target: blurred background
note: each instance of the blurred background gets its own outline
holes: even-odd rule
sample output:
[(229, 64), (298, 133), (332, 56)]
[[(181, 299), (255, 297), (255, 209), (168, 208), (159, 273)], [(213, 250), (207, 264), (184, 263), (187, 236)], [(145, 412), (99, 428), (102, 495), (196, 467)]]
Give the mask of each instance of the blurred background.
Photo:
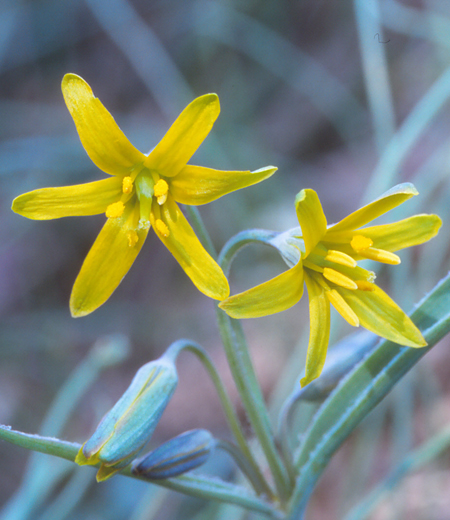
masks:
[[(212, 303), (196, 290), (173, 258), (152, 233), (128, 275), (107, 303), (90, 317), (71, 319), (68, 303), (72, 285), (105, 217), (70, 218), (43, 222), (29, 221), (11, 212), (11, 200), (23, 192), (43, 187), (69, 185), (105, 178), (85, 154), (62, 96), (59, 83), (67, 71), (82, 75), (136, 147), (147, 153), (161, 138), (182, 109), (196, 96), (215, 91), (221, 100), (221, 116), (191, 162), (212, 168), (253, 170), (273, 163), (280, 169), (271, 179), (199, 208), (218, 249), (240, 230), (254, 227), (281, 231), (297, 225), (293, 201), (300, 188), (316, 189), (331, 224), (399, 182), (413, 181), (421, 194), (389, 215), (389, 220), (423, 212), (440, 214), (444, 223), (439, 236), (425, 246), (401, 253), (403, 265), (378, 272), (378, 281), (407, 312), (448, 270), (448, 232), (450, 184), (450, 5), (447, 0), (217, 0), (0, 0), (0, 343), (0, 422), (30, 433), (45, 431), (71, 441), (84, 442), (102, 416), (124, 391), (138, 367), (162, 354), (169, 344), (183, 336), (199, 342), (210, 352), (240, 408), (218, 336)], [(0, 519), (5, 520), (109, 519), (113, 520), (259, 518), (236, 509), (190, 499), (121, 476), (96, 486), (93, 470), (65, 464), (0, 442)], [(450, 422), (450, 343), (443, 341), (414, 369), (362, 424), (332, 461), (311, 502), (308, 518), (341, 519), (416, 446)], [(307, 299), (283, 314), (244, 323), (259, 378), (276, 417), (283, 398), (296, 385), (303, 366), (308, 332)], [(151, 442), (152, 447), (185, 430), (202, 426), (222, 438), (230, 437), (211, 383), (197, 360), (184, 353), (179, 361), (180, 384)], [(448, 519), (450, 467), (447, 453), (409, 477), (373, 509), (372, 519)], [(276, 253), (261, 246), (244, 249), (233, 265), (230, 282), (234, 292), (253, 286), (286, 269)], [(225, 479), (234, 469), (226, 456), (217, 458), (210, 470)], [(338, 320), (332, 323), (335, 340), (352, 331)]]

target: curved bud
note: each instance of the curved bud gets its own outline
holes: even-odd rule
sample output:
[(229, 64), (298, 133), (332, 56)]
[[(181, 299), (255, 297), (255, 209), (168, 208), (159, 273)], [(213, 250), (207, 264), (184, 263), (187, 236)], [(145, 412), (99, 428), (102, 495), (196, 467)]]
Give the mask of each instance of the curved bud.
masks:
[(105, 480), (130, 463), (137, 455), (151, 437), (177, 385), (178, 378), (174, 362), (167, 356), (163, 356), (157, 360), (147, 363), (138, 370), (130, 385), (116, 404), (104, 417), (91, 437), (85, 442), (74, 461), (81, 465), (87, 464), (94, 465), (101, 463), (100, 469), (97, 475), (97, 481)]
[(209, 431), (202, 429), (195, 429), (184, 433), (166, 442), (145, 456), (133, 463), (132, 470), (133, 473), (153, 480), (164, 479), (174, 477), (196, 468), (204, 464), (209, 457), (216, 444), (215, 439)]

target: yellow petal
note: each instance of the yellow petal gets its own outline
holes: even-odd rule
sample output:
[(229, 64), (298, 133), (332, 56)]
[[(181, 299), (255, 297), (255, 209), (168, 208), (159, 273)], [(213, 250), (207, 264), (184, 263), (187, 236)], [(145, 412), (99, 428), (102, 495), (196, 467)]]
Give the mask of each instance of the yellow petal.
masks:
[(303, 292), (303, 268), (301, 260), (297, 265), (287, 271), (268, 281), (244, 292), (230, 297), (218, 305), (230, 316), (237, 319), (254, 318), (270, 315), (283, 311), (293, 306), (301, 299)]
[(322, 238), (326, 232), (327, 226), (327, 222), (320, 201), (316, 192), (311, 189), (304, 189), (297, 194), (295, 202), (297, 215), (302, 232), (303, 239), (305, 244), (305, 256), (307, 256), (315, 247)]
[(325, 362), (328, 347), (330, 332), (330, 304), (326, 296), (325, 291), (312, 277), (305, 273), (305, 280), (308, 292), (310, 316), (310, 334), (305, 371), (305, 376), (301, 379), (300, 383), (302, 387), (306, 386), (310, 382), (320, 376)]
[(70, 300), (70, 307), (72, 316), (77, 317), (83, 316), (92, 312), (101, 305), (110, 297), (132, 265), (146, 238), (149, 229), (135, 229), (139, 239), (134, 245), (130, 246), (128, 236), (130, 228), (135, 228), (139, 218), (139, 203), (134, 206), (129, 203), (121, 217), (108, 219), (89, 252), (82, 266), (73, 288)]
[(423, 243), (431, 239), (437, 234), (442, 223), (441, 219), (436, 215), (428, 215), (423, 214), (413, 216), (404, 220), (389, 224), (364, 228), (361, 232), (372, 239), (374, 247), (383, 250), (393, 252)]
[(197, 98), (186, 107), (173, 124), (163, 138), (151, 152), (145, 160), (145, 166), (150, 169), (158, 171), (159, 174), (166, 177), (172, 177), (178, 174), (186, 164), (209, 133), (220, 112), (220, 104), (217, 94), (207, 94)]
[(336, 290), (338, 291), (358, 317), (362, 326), (378, 335), (401, 345), (413, 347), (421, 347), (426, 346), (426, 342), (420, 332), (411, 320), (395, 302), (383, 291), (376, 285), (365, 282), (366, 289), (353, 291), (337, 287)]
[(376, 200), (352, 213), (338, 223), (329, 227), (325, 240), (328, 241), (333, 241), (332, 235), (339, 232), (357, 229), (401, 204), (413, 196), (418, 194), (416, 188), (410, 183), (405, 183), (396, 186), (386, 192)]
[(90, 183), (72, 186), (40, 189), (25, 193), (13, 200), (12, 210), (25, 217), (36, 220), (45, 220), (71, 216), (84, 216), (104, 213), (108, 205), (121, 198), (121, 182), (119, 178), (114, 177)]
[(95, 97), (89, 85), (80, 77), (74, 74), (65, 74), (62, 83), (62, 90), (67, 107), (71, 114), (77, 129), (82, 144), (90, 158), (100, 169), (109, 174), (114, 175), (121, 174), (126, 175), (135, 167), (144, 161), (145, 156), (132, 145), (120, 129), (111, 115), (102, 104), (99, 99)]
[[(221, 301), (229, 295), (229, 287), (228, 282), (221, 268), (206, 251), (195, 234), (192, 228), (171, 196), (168, 196), (167, 200), (161, 208), (154, 201), (152, 212), (150, 216), (152, 224), (157, 235), (169, 250), (198, 289), (207, 296)], [(156, 221), (160, 219), (166, 228), (160, 225), (156, 226)]]
[(208, 203), (230, 192), (252, 185), (270, 177), (278, 168), (270, 166), (254, 171), (224, 171), (191, 165), (186, 165), (180, 172), (171, 182), (171, 192), (175, 200), (178, 202), (191, 205), (199, 205)]

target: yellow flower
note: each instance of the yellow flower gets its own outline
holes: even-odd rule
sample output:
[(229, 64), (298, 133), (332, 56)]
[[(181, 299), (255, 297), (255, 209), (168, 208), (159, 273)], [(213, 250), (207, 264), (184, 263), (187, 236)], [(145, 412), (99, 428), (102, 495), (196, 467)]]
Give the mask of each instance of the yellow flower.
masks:
[(214, 200), (225, 194), (261, 181), (274, 173), (276, 168), (268, 167), (255, 171), (222, 171), (186, 164), (209, 133), (220, 111), (219, 100), (217, 94), (208, 94), (198, 97), (186, 107), (163, 138), (148, 155), (143, 154), (131, 144), (85, 81), (77, 75), (67, 73), (62, 80), (62, 89), (66, 104), (73, 118), (81, 141), (87, 153), (96, 166), (112, 177), (103, 180), (75, 186), (39, 189), (19, 196), (13, 201), (12, 210), (24, 216), (38, 221), (69, 216), (81, 216), (105, 213), (108, 219), (87, 256), (73, 287), (70, 302), (71, 314), (76, 317), (89, 314), (107, 300), (127, 273), (143, 245), (151, 226), (199, 290), (211, 298), (222, 300), (229, 295), (228, 283), (221, 269), (202, 246), (177, 204), (200, 205)]
[(437, 234), (442, 221), (435, 215), (417, 215), (395, 223), (368, 227), (362, 227), (418, 193), (413, 184), (405, 183), (392, 188), (378, 199), (354, 212), (336, 224), (328, 226), (319, 198), (314, 190), (308, 189), (299, 192), (295, 202), (300, 228), (279, 236), (272, 244), (280, 250), (291, 269), (269, 281), (249, 290), (226, 299), (218, 305), (233, 318), (249, 318), (265, 316), (288, 309), (301, 299), (305, 281), (309, 296), (310, 318), (310, 336), (306, 364), (305, 377), (300, 381), (303, 387), (321, 374), (326, 355), (330, 330), (330, 304), (353, 326), (361, 325), (376, 334), (402, 345), (413, 347), (421, 347), (427, 345), (422, 334), (395, 302), (374, 283), (375, 274), (357, 265), (357, 260), (370, 259), (389, 264), (400, 264), (400, 258), (393, 252), (427, 241)]

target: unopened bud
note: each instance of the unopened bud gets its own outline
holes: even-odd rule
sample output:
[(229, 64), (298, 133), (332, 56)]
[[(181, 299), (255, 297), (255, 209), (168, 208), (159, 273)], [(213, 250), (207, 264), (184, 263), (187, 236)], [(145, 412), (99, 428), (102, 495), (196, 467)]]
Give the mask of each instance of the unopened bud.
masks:
[(202, 429), (195, 429), (184, 433), (166, 442), (145, 456), (133, 463), (132, 469), (132, 473), (154, 480), (170, 478), (183, 474), (202, 465), (206, 462), (215, 446), (216, 442), (214, 438), (209, 431)]
[(74, 461), (81, 465), (88, 464), (92, 465), (101, 464), (97, 477), (98, 481), (105, 480), (130, 463), (138, 454), (150, 438), (177, 385), (178, 379), (175, 365), (171, 359), (163, 356), (159, 359), (148, 363), (139, 369), (129, 387), (110, 411), (106, 414), (89, 440), (82, 447)]

